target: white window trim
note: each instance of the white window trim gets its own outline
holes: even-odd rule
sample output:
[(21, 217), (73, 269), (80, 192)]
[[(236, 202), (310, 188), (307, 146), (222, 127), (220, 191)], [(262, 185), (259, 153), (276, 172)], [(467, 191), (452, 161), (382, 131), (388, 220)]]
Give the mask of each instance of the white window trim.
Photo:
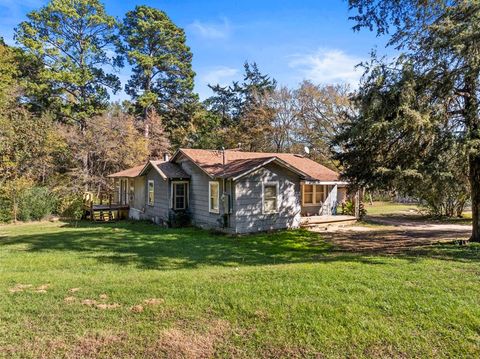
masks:
[[(172, 181), (171, 186), (171, 208), (175, 210), (184, 210), (188, 208), (189, 187), (189, 182), (187, 181)], [(185, 195), (184, 208), (177, 208), (176, 205), (175, 197), (176, 197), (175, 191), (174, 189), (176, 184), (186, 184), (185, 189), (186, 187)]]
[[(155, 200), (155, 181), (153, 180), (148, 180), (147, 191), (147, 205), (152, 206), (154, 206)], [(152, 184), (153, 192), (153, 201), (154, 202), (150, 203), (150, 184)]]
[[(220, 212), (220, 186), (218, 181), (209, 181), (208, 194), (208, 202), (209, 212), (219, 214)], [(218, 195), (217, 200), (217, 209), (213, 209), (211, 206), (211, 197), (212, 199), (211, 191), (211, 187), (212, 185), (216, 185), (217, 187), (217, 191)]]
[[(263, 182), (262, 185), (262, 214), (275, 214), (279, 213), (280, 199), (279, 186), (279, 182)], [(276, 186), (276, 210), (271, 212), (265, 212), (265, 186)]]
[[(323, 184), (302, 184), (302, 206), (305, 207), (312, 207), (321, 205), (326, 201), (328, 189), (328, 186)], [(305, 203), (305, 185), (312, 185), (313, 187), (313, 191), (312, 198), (313, 202), (311, 203)], [(317, 186), (323, 186), (323, 197), (321, 202), (316, 202), (316, 192)]]

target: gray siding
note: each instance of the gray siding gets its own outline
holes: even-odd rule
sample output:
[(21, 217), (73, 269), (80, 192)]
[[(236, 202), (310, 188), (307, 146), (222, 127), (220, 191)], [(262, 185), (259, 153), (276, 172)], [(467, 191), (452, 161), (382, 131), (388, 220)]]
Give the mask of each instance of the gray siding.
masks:
[(130, 207), (141, 210), (145, 208), (146, 200), (145, 192), (146, 190), (145, 182), (145, 178), (146, 177), (142, 176), (141, 177), (137, 177), (129, 180), (131, 184), (133, 182), (134, 187), (134, 191), (133, 200), (130, 204)]
[[(234, 224), (236, 233), (245, 233), (269, 230), (274, 230), (286, 228), (295, 228), (299, 226), (301, 206), (300, 199), (300, 180), (299, 176), (275, 164), (270, 164), (239, 180), (235, 184), (234, 214), (235, 214)], [(263, 189), (262, 184), (268, 182), (278, 182), (279, 193), (278, 194), (278, 213), (268, 214), (263, 214)]]
[[(191, 175), (189, 193), (190, 194), (189, 209), (191, 216), (192, 224), (206, 228), (220, 228), (222, 224), (223, 207), (220, 199), (220, 213), (209, 213), (209, 181), (212, 181), (210, 177), (189, 160), (185, 158), (179, 158), (178, 162), (186, 173)], [(222, 193), (222, 181), (218, 181), (220, 185), (219, 192)]]
[[(144, 178), (144, 193), (145, 209), (144, 218), (148, 219), (160, 224), (164, 222), (168, 221), (168, 217), (170, 205), (169, 199), (170, 195), (170, 192), (168, 180), (164, 180), (158, 173), (157, 171), (151, 168)], [(154, 183), (154, 205), (152, 206), (148, 205), (148, 181), (153, 179)]]

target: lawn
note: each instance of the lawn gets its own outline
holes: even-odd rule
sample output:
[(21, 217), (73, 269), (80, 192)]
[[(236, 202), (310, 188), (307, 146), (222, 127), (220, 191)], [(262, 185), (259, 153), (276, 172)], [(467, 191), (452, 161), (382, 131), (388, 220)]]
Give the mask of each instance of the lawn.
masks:
[(343, 253), (322, 239), (321, 234), (300, 230), (240, 237), (229, 237), (195, 229), (163, 229), (152, 224), (123, 222), (103, 224), (45, 223), (0, 226), (0, 357), (143, 357), (386, 357), (480, 357), (480, 245), (460, 246), (451, 244), (395, 255)]
[(467, 225), (472, 223), (472, 215), (471, 211), (467, 210), (462, 213), (462, 217), (442, 218), (433, 218), (426, 213), (426, 210), (416, 204), (389, 202), (383, 202), (379, 201), (377, 202), (373, 202), (373, 206), (369, 203), (365, 203), (365, 208), (367, 211), (367, 222), (369, 222), (369, 218), (373, 217), (394, 216), (405, 216), (422, 221), (426, 220), (433, 221), (440, 223), (461, 224), (465, 224)]
[(367, 215), (384, 215), (403, 214), (414, 215), (419, 213), (420, 208), (415, 204), (407, 204), (392, 202), (373, 202), (373, 205), (367, 202), (364, 204), (367, 211)]

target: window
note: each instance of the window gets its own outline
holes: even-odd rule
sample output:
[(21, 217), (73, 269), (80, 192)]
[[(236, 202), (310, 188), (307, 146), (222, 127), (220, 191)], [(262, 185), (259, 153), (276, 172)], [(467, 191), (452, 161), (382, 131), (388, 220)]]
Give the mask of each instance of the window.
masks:
[(305, 184), (302, 186), (303, 190), (303, 195), (302, 197), (303, 201), (303, 205), (317, 205), (322, 204), (322, 203), (325, 199), (325, 186), (323, 185), (319, 185)]
[(149, 180), (148, 183), (148, 201), (148, 205), (153, 206), (154, 204), (154, 182), (153, 180)]
[(278, 210), (278, 184), (276, 183), (267, 183), (263, 185), (263, 213), (276, 213)]
[(303, 188), (303, 198), (304, 204), (311, 204), (315, 203), (314, 200), (314, 185), (304, 185)]
[(134, 203), (135, 193), (134, 179), (131, 179), (130, 182), (129, 195), (129, 199), (130, 203)]
[(324, 196), (324, 186), (322, 185), (316, 185), (315, 188), (315, 203), (319, 203), (323, 202), (325, 197)]
[(173, 208), (176, 210), (181, 210), (186, 209), (187, 205), (187, 182), (173, 182)]
[(215, 213), (219, 213), (219, 182), (215, 182), (211, 181), (213, 182), (209, 182), (209, 212)]
[(115, 198), (116, 203), (122, 204), (121, 203), (121, 180), (119, 179), (120, 180), (116, 180), (115, 187), (116, 185), (116, 200)]
[(122, 204), (128, 204), (129, 202), (127, 194), (128, 188), (127, 190), (128, 185), (128, 181), (129, 180), (125, 179), (123, 180), (122, 181), (123, 192), (122, 193), (123, 197)]

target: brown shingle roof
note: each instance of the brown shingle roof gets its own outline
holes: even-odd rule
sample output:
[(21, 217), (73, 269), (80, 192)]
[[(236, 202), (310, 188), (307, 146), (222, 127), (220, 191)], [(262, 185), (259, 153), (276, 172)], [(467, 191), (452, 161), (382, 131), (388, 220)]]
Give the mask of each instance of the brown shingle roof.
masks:
[(140, 176), (150, 165), (154, 166), (155, 168), (163, 178), (175, 178), (173, 179), (182, 178), (190, 178), (190, 176), (178, 165), (174, 163), (157, 160), (153, 161), (150, 161), (145, 164), (131, 168), (115, 173), (106, 176), (111, 178), (126, 177), (132, 178)]
[(307, 158), (298, 155), (285, 153), (241, 152), (243, 151), (229, 150), (225, 150), (226, 162), (225, 170), (223, 167), (222, 151), (194, 149), (180, 149), (179, 152), (184, 154), (206, 172), (213, 177), (235, 177), (259, 166), (271, 159), (278, 159), (282, 162), (305, 174), (306, 179), (322, 181), (339, 181), (339, 174), (316, 162)]
[(139, 176), (140, 173), (145, 166), (145, 164), (131, 168), (118, 172), (108, 175), (107, 177), (113, 178), (120, 177), (127, 177), (131, 178)]
[(161, 161), (151, 161), (151, 163), (155, 165), (159, 170), (160, 172), (164, 174), (164, 177), (173, 179), (186, 178), (190, 178), (190, 176), (177, 164), (171, 162)]

